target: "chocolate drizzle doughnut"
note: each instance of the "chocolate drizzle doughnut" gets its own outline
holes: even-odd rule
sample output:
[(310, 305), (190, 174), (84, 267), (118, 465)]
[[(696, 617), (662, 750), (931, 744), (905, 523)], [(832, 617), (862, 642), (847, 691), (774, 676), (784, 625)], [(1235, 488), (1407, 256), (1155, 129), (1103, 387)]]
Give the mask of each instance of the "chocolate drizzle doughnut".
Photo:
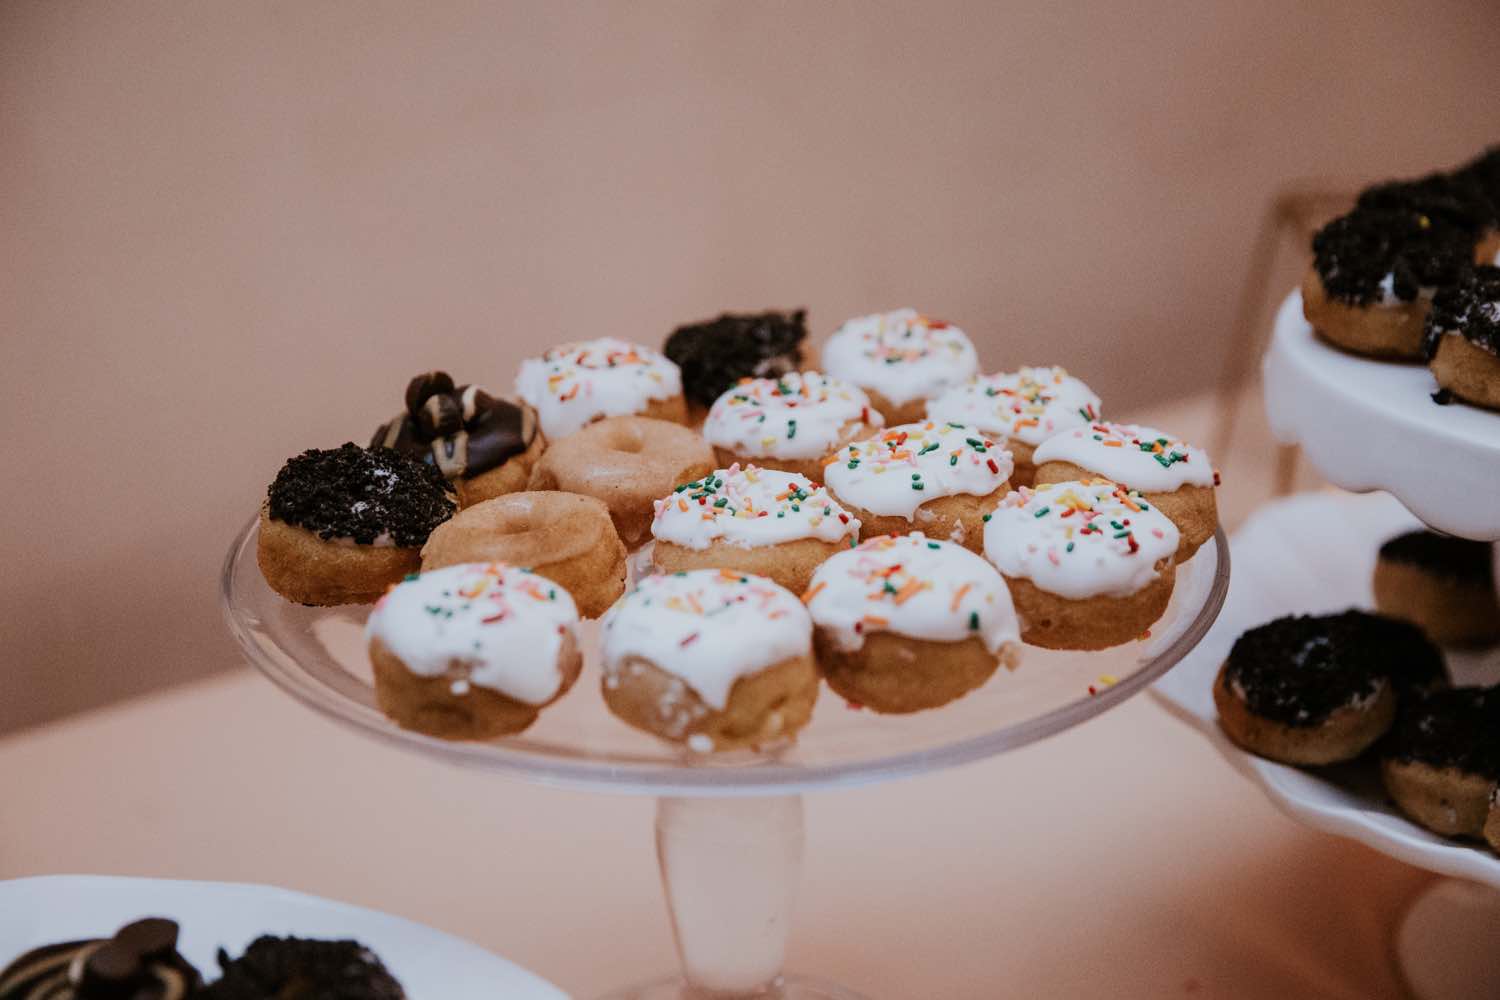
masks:
[(373, 545), (385, 535), (399, 547), (420, 547), (433, 529), (456, 512), (453, 488), (434, 465), (428, 465), (388, 448), (365, 449), (347, 442), (336, 450), (311, 449), (287, 461), (268, 489), (268, 517), (312, 532), (324, 540), (351, 539), (359, 545)]
[(1317, 726), (1339, 709), (1378, 695), (1382, 681), (1389, 681), (1400, 691), (1440, 682), (1445, 676), (1442, 654), (1415, 626), (1393, 619), (1357, 611), (1325, 616), (1288, 616), (1246, 631), (1235, 643), (1225, 664), (1225, 679), (1240, 692), (1252, 713), (1290, 727)]
[(288, 937), (263, 936), (252, 942), (240, 959), (232, 959), (221, 949), (217, 955), (223, 977), (197, 995), (208, 1000), (265, 1000), (269, 998), (306, 998), (320, 1000), (404, 1000), (406, 993), (376, 955), (359, 942), (351, 940), (317, 940)]
[(1400, 709), (1397, 722), (1388, 739), (1384, 754), (1387, 759), (1407, 763), (1418, 763), (1437, 768), (1451, 768), (1492, 781), (1500, 780), (1500, 687), (1479, 688), (1470, 687), (1435, 690), (1421, 693)]
[(1428, 530), (1414, 530), (1387, 540), (1379, 549), (1379, 558), (1408, 565), (1449, 578), (1486, 583), (1492, 579), (1493, 571), (1492, 543), (1474, 541), (1445, 535)]
[(146, 918), (122, 927), (112, 938), (66, 942), (39, 948), (24, 954), (0, 972), (0, 1000), (182, 1000), (195, 994), (201, 982), (198, 971), (176, 951), (178, 928), (174, 922), (160, 918)]
[(667, 339), (663, 353), (681, 369), (684, 393), (691, 402), (708, 407), (723, 393), (745, 378), (774, 377), (799, 369), (802, 362), (802, 345), (807, 335), (805, 309), (789, 312), (769, 311), (751, 314), (723, 314), (715, 319), (678, 327)]
[(388, 447), (435, 466), (449, 479), (475, 476), (499, 466), (511, 458), (526, 451), (537, 434), (535, 413), (509, 400), (495, 397), (472, 385), (456, 386), (447, 372), (435, 371), (416, 376), (409, 382), (405, 395), (406, 409), (378, 428), (371, 439), (370, 447)]
[(1391, 297), (1402, 302), (1413, 302), (1422, 292), (1451, 283), (1472, 260), (1474, 248), (1473, 234), (1455, 223), (1405, 206), (1372, 206), (1358, 209), (1329, 223), (1313, 237), (1314, 267), (1329, 297), (1353, 306), (1367, 306)]
[(1478, 266), (1464, 270), (1454, 283), (1441, 289), (1434, 298), (1425, 326), (1424, 349), (1429, 359), (1435, 356), (1442, 337), (1451, 334), (1460, 335), (1471, 344), (1494, 356), (1500, 357), (1500, 267)]

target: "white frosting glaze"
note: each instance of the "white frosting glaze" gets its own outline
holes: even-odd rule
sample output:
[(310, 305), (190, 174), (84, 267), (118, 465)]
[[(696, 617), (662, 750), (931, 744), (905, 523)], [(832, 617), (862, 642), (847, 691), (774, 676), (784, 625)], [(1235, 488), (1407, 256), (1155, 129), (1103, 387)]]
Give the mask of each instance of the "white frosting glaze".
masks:
[(1032, 462), (1038, 466), (1047, 461), (1071, 462), (1092, 473), (1133, 489), (1149, 493), (1174, 491), (1185, 485), (1212, 487), (1216, 485), (1214, 469), (1206, 452), (1156, 429), (1140, 425), (1100, 422), (1055, 435), (1036, 448)]
[(1100, 400), (1082, 381), (1068, 374), (1062, 367), (1023, 367), (1018, 372), (980, 376), (929, 402), (927, 411), (930, 418), (969, 424), (982, 431), (1035, 446), (1058, 433), (1100, 419)]
[(958, 544), (927, 539), (919, 531), (905, 536), (880, 536), (829, 558), (818, 569), (804, 598), (816, 626), (829, 631), (843, 649), (859, 649), (870, 631), (885, 631), (922, 640), (957, 641), (977, 636), (991, 653), (998, 655), (1005, 646), (1019, 642), (1018, 624), (1007, 586), (994, 567)]
[(597, 418), (641, 413), (650, 401), (671, 399), (681, 393), (681, 373), (675, 364), (655, 351), (610, 337), (555, 346), (539, 358), (527, 359), (522, 363), (515, 382), (517, 394), (537, 411), (539, 424), (544, 434), (552, 440), (571, 434)]
[(937, 498), (961, 494), (988, 496), (1008, 480), (1014, 461), (1003, 445), (964, 425), (929, 421), (892, 427), (871, 438), (848, 445), (833, 455), (824, 470), (824, 482), (836, 498), (878, 515), (898, 515), (912, 520), (921, 504)]
[(827, 372), (866, 389), (874, 389), (897, 407), (916, 399), (931, 398), (975, 375), (978, 369), (977, 353), (968, 337), (957, 327), (922, 315), (909, 308), (850, 319), (822, 346), (822, 365)]
[(807, 611), (793, 594), (764, 577), (718, 570), (701, 570), (684, 573), (647, 576), (603, 617), (602, 664), (607, 683), (617, 680), (627, 658), (642, 657), (689, 686), (705, 703), (717, 710), (724, 710), (735, 682), (790, 657), (811, 654), (811, 622)]
[(656, 501), (652, 531), (654, 538), (701, 551), (717, 541), (752, 549), (812, 537), (831, 544), (858, 534), (860, 523), (822, 487), (797, 474), (736, 465), (680, 487), (669, 497)]
[(462, 695), (469, 685), (490, 688), (525, 704), (542, 705), (557, 694), (563, 681), (557, 665), (564, 635), (573, 633), (580, 621), (573, 598), (565, 589), (525, 569), (498, 563), (464, 563), (423, 573), (396, 585), (378, 602), (368, 618), (365, 631), (367, 641), (377, 639), (417, 676), (434, 677), (454, 673), (453, 694)]
[(1174, 523), (1135, 493), (1101, 479), (1043, 485), (1010, 493), (992, 514), (985, 528), (984, 554), (1006, 577), (1030, 579), (1041, 590), (1072, 600), (1104, 595), (1122, 597), (1138, 592), (1157, 577), (1156, 562), (1175, 554), (1180, 534)]
[(710, 408), (702, 433), (709, 443), (741, 456), (799, 459), (823, 457), (840, 444), (845, 426), (859, 421), (878, 427), (884, 422), (863, 391), (850, 383), (818, 372), (789, 373), (781, 377), (746, 380), (721, 395)]

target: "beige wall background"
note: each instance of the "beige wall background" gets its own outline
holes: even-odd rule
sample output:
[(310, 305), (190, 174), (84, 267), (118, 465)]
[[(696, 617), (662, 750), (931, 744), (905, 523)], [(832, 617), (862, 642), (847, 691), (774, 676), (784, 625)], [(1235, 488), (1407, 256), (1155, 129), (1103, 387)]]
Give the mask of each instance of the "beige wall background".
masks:
[(1500, 19), (1484, 0), (1392, 5), (1204, 2), (1175, 4), (639, 4), (289, 2), (91, 3), (13, 0), (0, 6), (0, 323), (3, 339), (0, 630), (0, 732), (238, 663), (217, 614), (216, 573), (225, 548), (283, 459), (302, 448), (363, 439), (394, 407), (410, 373), (443, 365), (463, 379), (505, 386), (520, 358), (558, 340), (610, 333), (655, 344), (676, 323), (727, 309), (806, 305), (819, 336), (851, 314), (912, 304), (967, 327), (991, 368), (1061, 360), (1097, 386), (1113, 413), (1206, 388), (1233, 345), (1225, 340), (1256, 219), (1279, 181), (1309, 174), (1363, 180), (1453, 162), (1500, 138)]

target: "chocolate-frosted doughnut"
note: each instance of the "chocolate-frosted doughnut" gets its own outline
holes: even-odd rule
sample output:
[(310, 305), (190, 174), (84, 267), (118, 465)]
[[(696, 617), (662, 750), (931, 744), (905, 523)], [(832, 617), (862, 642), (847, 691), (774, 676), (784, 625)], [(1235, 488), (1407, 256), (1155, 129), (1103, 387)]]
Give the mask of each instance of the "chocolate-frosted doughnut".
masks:
[(421, 553), (422, 570), (429, 571), (456, 564), (500, 562), (527, 568), (561, 585), (570, 593), (584, 617), (597, 618), (624, 592), (626, 573), (626, 550), (602, 501), (571, 493), (529, 491), (509, 494), (468, 507), (434, 531)]
[(239, 958), (231, 959), (222, 948), (217, 956), (223, 976), (198, 995), (206, 1000), (263, 1000), (267, 998), (336, 1000), (405, 1000), (406, 995), (400, 984), (371, 950), (355, 940), (322, 940), (267, 936), (256, 939)]
[(1382, 754), (1382, 775), (1387, 789), (1401, 810), (1424, 827), (1446, 836), (1482, 836), (1489, 815), (1492, 790), (1500, 777), (1500, 687), (1443, 689), (1419, 693), (1403, 702), (1397, 723)]
[(662, 352), (681, 369), (684, 394), (689, 402), (703, 408), (711, 406), (718, 397), (743, 379), (773, 377), (796, 371), (803, 363), (803, 344), (807, 337), (806, 310), (799, 309), (789, 312), (771, 311), (747, 314), (724, 313), (715, 319), (679, 326), (667, 339)]
[(697, 433), (678, 424), (644, 417), (616, 417), (601, 420), (552, 445), (533, 471), (530, 483), (531, 490), (562, 490), (596, 498), (605, 504), (624, 544), (633, 548), (648, 540), (656, 502), (679, 485), (703, 477), (715, 469), (713, 450)]
[(1401, 360), (1422, 360), (1423, 322), (1434, 291), (1453, 282), (1472, 261), (1475, 247), (1472, 234), (1460, 226), (1409, 207), (1362, 207), (1327, 224), (1313, 238), (1314, 260), (1302, 283), (1304, 315), (1317, 333), (1335, 346), (1364, 355)]
[(1380, 547), (1373, 579), (1376, 606), (1382, 613), (1417, 623), (1433, 641), (1447, 645), (1479, 645), (1500, 639), (1500, 601), (1497, 597), (1493, 544), (1462, 539), (1419, 529), (1390, 539)]
[(309, 605), (331, 605), (374, 601), (391, 585), (419, 567), (419, 549), (434, 528), (449, 518), (457, 508), (452, 487), (436, 468), (386, 448), (364, 449), (349, 442), (335, 450), (308, 450), (285, 463), (268, 490), (261, 516), (257, 547), (257, 561), (269, 585), (286, 599)]
[(544, 447), (534, 410), (527, 404), (492, 396), (474, 385), (455, 386), (447, 372), (435, 371), (416, 376), (408, 384), (404, 398), (405, 409), (375, 431), (370, 447), (388, 447), (435, 466), (456, 486), (461, 505), (466, 506), (499, 495), (524, 489), (532, 466)]
[(1500, 266), (1478, 266), (1464, 271), (1454, 283), (1437, 292), (1426, 320), (1423, 346), (1430, 367), (1441, 389), (1470, 403), (1500, 410)]
[(1394, 719), (1398, 697), (1445, 682), (1442, 653), (1409, 623), (1356, 611), (1324, 616), (1287, 616), (1246, 631), (1236, 641), (1217, 678), (1213, 691), (1221, 726), (1234, 742), (1258, 755), (1293, 764), (1325, 764), (1355, 758), (1386, 733)]
[(45, 946), (25, 953), (0, 971), (0, 1000), (183, 1000), (195, 996), (202, 979), (196, 969), (177, 952), (178, 925), (164, 918), (145, 918), (122, 927), (112, 938), (72, 941)]

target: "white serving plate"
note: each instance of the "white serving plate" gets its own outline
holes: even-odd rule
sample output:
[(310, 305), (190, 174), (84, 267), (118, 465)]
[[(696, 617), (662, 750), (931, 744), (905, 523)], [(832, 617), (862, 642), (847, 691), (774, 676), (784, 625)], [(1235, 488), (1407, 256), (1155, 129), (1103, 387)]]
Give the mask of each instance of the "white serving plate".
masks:
[(1500, 540), (1500, 413), (1455, 402), (1441, 407), (1430, 399), (1438, 387), (1427, 366), (1376, 361), (1342, 352), (1317, 339), (1303, 315), (1300, 291), (1290, 294), (1277, 313), (1272, 342), (1263, 362), (1265, 403), (1271, 428), (1279, 440), (1301, 446), (1311, 463), (1332, 483), (1353, 491), (1387, 490), (1429, 526), (1450, 534), (1485, 540)]
[[(1230, 538), (1234, 571), (1223, 611), (1201, 643), (1155, 685), (1152, 691), (1177, 715), (1200, 730), (1216, 748), (1290, 816), (1317, 829), (1354, 839), (1415, 866), (1500, 888), (1500, 858), (1482, 845), (1446, 840), (1408, 821), (1386, 799), (1375, 767), (1368, 762), (1304, 771), (1241, 752), (1220, 730), (1211, 691), (1214, 678), (1234, 641), (1244, 630), (1289, 613), (1321, 614), (1356, 607), (1372, 609), (1371, 577), (1378, 547), (1388, 537), (1421, 526), (1397, 501), (1385, 494), (1353, 495), (1329, 491), (1290, 497), (1264, 505)], [(1481, 654), (1448, 652), (1448, 663), (1457, 683), (1500, 683), (1500, 654), (1493, 650)]]
[(0, 881), (0, 967), (33, 947), (73, 939), (107, 936), (126, 923), (145, 916), (164, 916), (177, 921), (181, 927), (180, 950), (208, 979), (217, 978), (216, 950), (222, 946), (237, 957), (252, 940), (264, 934), (357, 939), (377, 954), (415, 1000), (567, 1000), (567, 994), (532, 973), (469, 942), (410, 921), (342, 903), (268, 886), (99, 876), (59, 875)]

